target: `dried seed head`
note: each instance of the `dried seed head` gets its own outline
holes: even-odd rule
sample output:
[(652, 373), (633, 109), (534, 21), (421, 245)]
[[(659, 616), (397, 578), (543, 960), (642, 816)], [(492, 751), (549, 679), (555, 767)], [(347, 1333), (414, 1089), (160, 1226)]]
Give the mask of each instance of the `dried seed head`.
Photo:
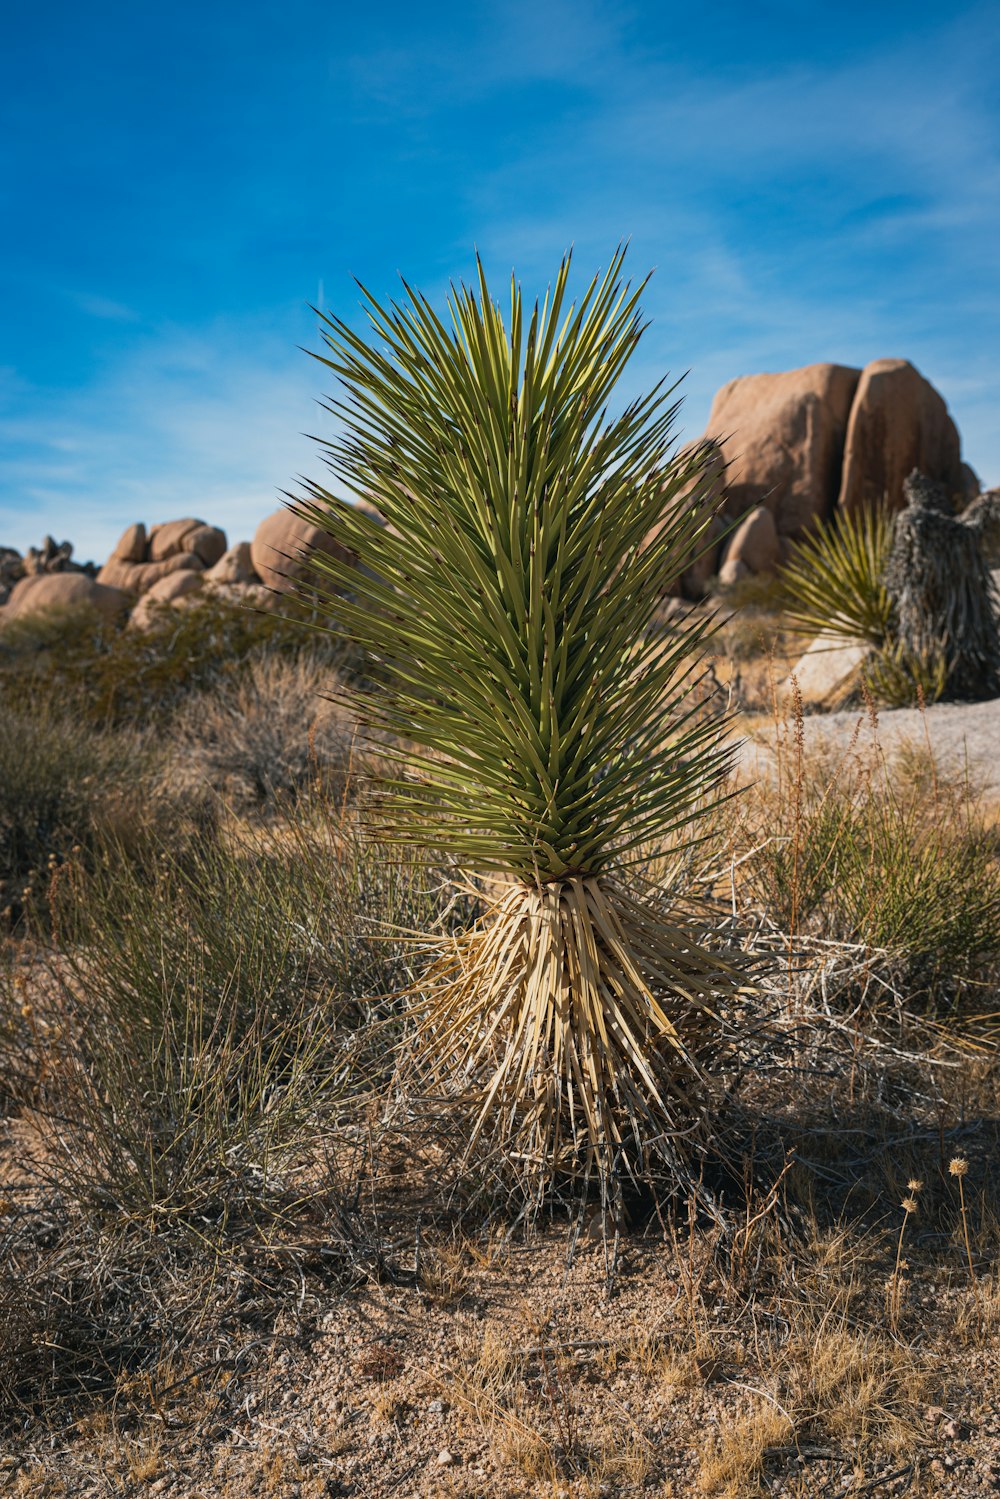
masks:
[(904, 1211), (909, 1214), (917, 1211), (917, 1203), (915, 1198), (911, 1196), (903, 1199), (901, 1205)]
[(922, 1179), (917, 1178), (913, 1178), (907, 1181), (907, 1187), (909, 1191), (914, 1194), (918, 1194), (923, 1189), (924, 1183)]
[(949, 1164), (949, 1173), (953, 1176), (960, 1178), (964, 1177), (968, 1171), (968, 1160), (962, 1157), (957, 1156), (952, 1158)]

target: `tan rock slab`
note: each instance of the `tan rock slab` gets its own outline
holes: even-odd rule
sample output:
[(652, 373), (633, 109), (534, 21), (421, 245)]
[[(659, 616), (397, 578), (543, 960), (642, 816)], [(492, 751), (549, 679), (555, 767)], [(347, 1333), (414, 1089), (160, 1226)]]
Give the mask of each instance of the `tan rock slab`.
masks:
[(822, 362), (791, 371), (744, 376), (731, 381), (716, 392), (705, 435), (723, 443), (728, 466), (726, 512), (734, 518), (763, 504), (771, 512), (780, 535), (799, 537), (818, 519), (827, 518), (835, 504), (840, 486), (841, 466), (851, 408), (861, 373), (858, 369)]
[(22, 579), (14, 585), (7, 602), (0, 610), (0, 619), (5, 624), (15, 619), (49, 611), (88, 608), (94, 609), (107, 618), (112, 619), (123, 613), (128, 605), (128, 596), (117, 588), (106, 586), (82, 573), (40, 573)]
[(871, 645), (863, 641), (846, 641), (841, 637), (822, 635), (815, 638), (780, 686), (786, 697), (792, 693), (792, 679), (796, 681), (804, 706), (832, 708), (842, 703), (859, 684), (862, 670), (871, 653)]
[(139, 563), (146, 559), (147, 537), (145, 525), (140, 522), (128, 527), (119, 539), (112, 553), (112, 558), (126, 562)]
[(961, 497), (965, 490), (958, 431), (939, 392), (908, 362), (901, 359), (880, 359), (866, 366), (860, 378), (847, 432), (839, 506), (851, 512), (886, 501), (892, 511), (904, 508), (903, 482), (913, 469), (945, 485), (951, 497)]

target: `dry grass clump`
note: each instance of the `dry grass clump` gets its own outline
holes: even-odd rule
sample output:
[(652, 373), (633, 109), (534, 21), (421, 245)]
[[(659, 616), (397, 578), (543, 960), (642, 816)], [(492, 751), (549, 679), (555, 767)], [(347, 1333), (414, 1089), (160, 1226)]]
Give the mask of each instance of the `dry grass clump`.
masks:
[(410, 971), (405, 945), (385, 938), (404, 924), (433, 920), (434, 896), (424, 894), (416, 872), (351, 839), (348, 818), (325, 803), (340, 818), (339, 869), (304, 822), (284, 829), (284, 838), (246, 850), (213, 840), (191, 850), (180, 866), (169, 849), (151, 841), (145, 864), (108, 855), (91, 873), (75, 865), (64, 873), (57, 904), (59, 928), (68, 950), (49, 966), (46, 1007), (30, 1017), (37, 1081), (27, 1097), (43, 1120), (53, 1180), (94, 1212), (162, 1227), (176, 1218), (205, 1232), (235, 1215), (260, 1220), (273, 1196), (277, 1210), (292, 1189), (293, 1176), (327, 1128), (335, 1102), (361, 1071), (390, 1066), (385, 1007), (379, 1003)]
[(0, 930), (9, 930), (33, 914), (44, 922), (48, 887), (54, 873), (71, 858), (89, 858), (111, 837), (126, 845), (164, 813), (163, 799), (150, 791), (159, 758), (148, 737), (129, 731), (102, 733), (87, 728), (61, 710), (42, 702), (31, 714), (0, 711)]
[(177, 713), (172, 732), (169, 783), (176, 793), (215, 791), (233, 806), (244, 808), (270, 804), (315, 788), (330, 796), (341, 797), (351, 776), (356, 725), (345, 709), (324, 697), (338, 686), (328, 663), (305, 655), (293, 660), (270, 652), (252, 662), (243, 676), (189, 697)]
[[(194, 1350), (205, 1328), (272, 1329), (301, 1292), (305, 1274), (332, 1285), (380, 1270), (383, 1252), (364, 1224), (355, 1181), (371, 1135), (367, 1101), (391, 1078), (398, 1017), (386, 996), (412, 975), (414, 954), (399, 932), (434, 924), (442, 903), (423, 871), (360, 839), (344, 805), (320, 798), (296, 821), (290, 814), (270, 837), (259, 829), (249, 841), (206, 839), (178, 860), (172, 847), (149, 839), (142, 861), (108, 848), (90, 869), (80, 860), (65, 865), (52, 905), (61, 951), (22, 951), (27, 963), (0, 967), (0, 1050), (17, 1179), (0, 1202), (0, 1351), (9, 1374), (0, 1396), (39, 1412), (61, 1402), (101, 1397), (129, 1369), (146, 1379), (166, 1347)], [(212, 1380), (227, 1374), (225, 1338), (208, 1360)]]
[(926, 1440), (923, 1413), (934, 1386), (927, 1361), (905, 1346), (874, 1330), (858, 1330), (833, 1317), (818, 1317), (807, 1308), (785, 1342), (758, 1350), (759, 1370), (754, 1380), (740, 1383), (750, 1397), (743, 1409), (725, 1422), (703, 1455), (698, 1475), (702, 1490), (710, 1494), (742, 1496), (766, 1492), (763, 1482), (768, 1469), (787, 1469), (787, 1459), (805, 1451), (817, 1456), (846, 1453), (862, 1475), (871, 1458), (911, 1458)]

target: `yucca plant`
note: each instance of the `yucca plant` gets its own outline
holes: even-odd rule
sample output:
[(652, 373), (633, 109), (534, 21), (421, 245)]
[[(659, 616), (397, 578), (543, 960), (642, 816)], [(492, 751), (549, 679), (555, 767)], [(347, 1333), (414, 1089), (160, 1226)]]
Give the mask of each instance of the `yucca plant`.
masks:
[(789, 625), (807, 634), (866, 641), (879, 650), (888, 639), (892, 625), (892, 605), (883, 577), (892, 541), (894, 519), (883, 504), (837, 515), (831, 523), (822, 523), (796, 544), (778, 576)]
[[(486, 917), (439, 956), (422, 982), (418, 1038), (431, 1085), (468, 1089), (476, 1104), (469, 1140), (493, 1139), (521, 1182), (537, 1192), (560, 1176), (598, 1177), (605, 1191), (623, 1172), (644, 1173), (657, 1157), (678, 1170), (707, 1110), (705, 1062), (720, 1034), (719, 1001), (741, 982), (733, 968), (706, 943), (704, 919), (670, 904), (640, 873), (654, 849), (694, 838), (731, 761), (718, 724), (699, 714), (692, 691), (710, 622), (699, 616), (667, 634), (654, 623), (665, 585), (703, 544), (711, 516), (698, 488), (700, 460), (671, 456), (676, 387), (664, 383), (611, 416), (607, 406), (642, 335), (638, 289), (623, 281), (621, 250), (574, 305), (567, 300), (568, 256), (544, 302), (527, 309), (512, 277), (508, 324), (490, 295), (481, 263), (476, 287), (453, 289), (445, 321), (404, 282), (408, 303), (382, 306), (364, 292), (374, 341), (367, 342), (336, 316), (321, 319), (330, 367), (343, 390), (327, 407), (343, 422), (343, 435), (324, 445), (326, 462), (362, 509), (311, 483), (296, 508), (354, 557), (315, 555), (316, 579), (333, 626), (365, 647), (382, 687), (352, 704), (387, 763), (374, 805), (380, 835), (490, 879), (493, 898)], [(678, 502), (694, 480), (694, 501)]]

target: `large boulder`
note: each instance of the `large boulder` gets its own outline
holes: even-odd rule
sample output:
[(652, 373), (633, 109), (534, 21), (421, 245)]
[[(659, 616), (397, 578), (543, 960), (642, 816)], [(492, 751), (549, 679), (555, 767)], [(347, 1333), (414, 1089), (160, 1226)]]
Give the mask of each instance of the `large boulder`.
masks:
[(177, 571), (201, 572), (203, 568), (202, 560), (192, 553), (179, 552), (160, 562), (130, 562), (114, 556), (98, 571), (97, 582), (140, 596), (144, 595), (163, 578)]
[(213, 567), (227, 551), (227, 540), (224, 530), (210, 525), (199, 525), (184, 535), (181, 542), (181, 552), (196, 555), (206, 568)]
[(128, 563), (139, 563), (146, 560), (147, 537), (145, 526), (141, 521), (128, 527), (119, 539), (112, 553), (112, 558)]
[(720, 389), (713, 400), (706, 435), (724, 444), (728, 463), (726, 512), (734, 518), (763, 505), (773, 514), (778, 534), (798, 539), (817, 519), (824, 519), (832, 512), (839, 491), (841, 466), (851, 407), (860, 377), (858, 369), (824, 363), (785, 372), (738, 377)]
[(125, 593), (115, 588), (106, 586), (82, 573), (72, 572), (40, 572), (23, 578), (15, 584), (0, 615), (4, 624), (14, 619), (49, 611), (90, 608), (109, 619), (115, 619), (127, 608), (128, 599)]
[(944, 485), (950, 498), (962, 496), (965, 490), (958, 431), (939, 392), (907, 361), (900, 359), (880, 359), (866, 366), (860, 378), (848, 425), (839, 504), (845, 511), (855, 511), (886, 501), (893, 512), (904, 508), (903, 482), (914, 469)]
[(185, 549), (183, 545), (184, 540), (190, 533), (205, 527), (205, 522), (195, 518), (187, 518), (154, 525), (150, 528), (147, 560), (151, 562), (160, 562), (180, 553)]
[(288, 509), (282, 508), (265, 518), (258, 527), (251, 545), (251, 558), (254, 571), (266, 586), (279, 592), (290, 592), (296, 582), (304, 580), (308, 573), (308, 558), (315, 553), (324, 553), (349, 563), (353, 556), (318, 527), (301, 518)]

